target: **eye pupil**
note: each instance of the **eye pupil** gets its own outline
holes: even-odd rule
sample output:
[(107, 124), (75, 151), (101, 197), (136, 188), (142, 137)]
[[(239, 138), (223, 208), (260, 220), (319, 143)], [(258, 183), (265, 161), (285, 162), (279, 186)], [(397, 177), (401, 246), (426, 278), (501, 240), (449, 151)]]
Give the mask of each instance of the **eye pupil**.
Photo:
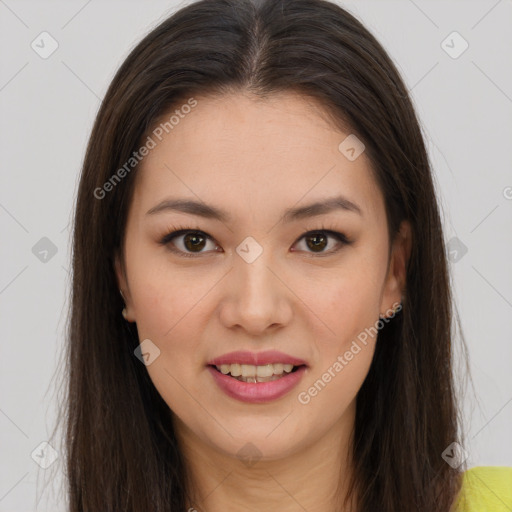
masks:
[[(184, 237), (184, 243), (187, 249), (190, 250), (194, 248), (197, 248), (202, 249), (204, 246), (204, 237), (195, 233), (190, 233), (192, 234), (186, 234)], [(189, 246), (189, 242), (191, 242), (192, 246)], [(202, 240), (203, 242), (202, 243), (197, 240)]]
[[(311, 235), (307, 237), (308, 241), (308, 247), (316, 249), (320, 248), (321, 249), (325, 248), (325, 241), (327, 237), (324, 235), (319, 233), (317, 234)], [(323, 239), (323, 244), (321, 241), (320, 243), (316, 242), (311, 246), (310, 247), (309, 241), (313, 239)]]

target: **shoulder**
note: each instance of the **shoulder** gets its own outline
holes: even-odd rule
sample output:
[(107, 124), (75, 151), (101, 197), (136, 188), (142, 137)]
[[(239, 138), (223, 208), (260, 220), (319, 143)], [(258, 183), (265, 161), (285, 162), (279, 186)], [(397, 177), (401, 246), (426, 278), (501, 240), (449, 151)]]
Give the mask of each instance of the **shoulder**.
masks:
[(481, 466), (472, 468), (464, 472), (462, 476), (462, 485), (461, 490), (456, 502), (454, 512), (508, 512), (512, 510), (512, 467), (498, 466)]

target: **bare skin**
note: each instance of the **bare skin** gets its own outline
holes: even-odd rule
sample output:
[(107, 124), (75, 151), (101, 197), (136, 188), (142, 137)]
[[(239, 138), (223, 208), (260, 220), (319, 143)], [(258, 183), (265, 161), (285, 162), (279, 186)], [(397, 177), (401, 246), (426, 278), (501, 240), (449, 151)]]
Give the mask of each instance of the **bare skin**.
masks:
[[(405, 271), (411, 244), (410, 225), (405, 221), (393, 244), (388, 266), (388, 236), (384, 199), (373, 178), (365, 152), (351, 162), (337, 147), (348, 136), (329, 124), (317, 104), (293, 93), (279, 94), (263, 101), (242, 93), (213, 98), (196, 98), (198, 103), (140, 163), (127, 224), (123, 256), (116, 258), (116, 274), (126, 302), (127, 320), (137, 324), (140, 340), (150, 339), (161, 353), (147, 368), (154, 385), (174, 413), (173, 423), (189, 472), (190, 507), (209, 512), (274, 510), (320, 512), (339, 510), (355, 512), (356, 503), (340, 508), (352, 466), (349, 455), (355, 414), (355, 397), (367, 374), (374, 352), (376, 336), (371, 334), (350, 359), (345, 357), (359, 334), (376, 325), (380, 314), (389, 316), (392, 307), (400, 302), (405, 285)], [(267, 403), (251, 404), (229, 397), (217, 386), (206, 366), (209, 360), (236, 349), (257, 352), (274, 349), (307, 361), (308, 367), (299, 385), (283, 397)], [(199, 201), (226, 211), (233, 218), (222, 221), (167, 209), (150, 215), (146, 212), (170, 197)], [(356, 204), (362, 213), (342, 209), (285, 223), (283, 211), (341, 195)], [(167, 233), (184, 228), (202, 232), (202, 245), (195, 249), (183, 234), (164, 245), (159, 242)], [(235, 251), (247, 237), (253, 237), (263, 252), (250, 264)], [(322, 228), (343, 233), (351, 243), (341, 243)], [(307, 392), (320, 378), (326, 384), (315, 393)], [(317, 247), (303, 234), (315, 230)], [(332, 370), (340, 355), (344, 362), (341, 370)], [(323, 377), (330, 367), (330, 378)]]

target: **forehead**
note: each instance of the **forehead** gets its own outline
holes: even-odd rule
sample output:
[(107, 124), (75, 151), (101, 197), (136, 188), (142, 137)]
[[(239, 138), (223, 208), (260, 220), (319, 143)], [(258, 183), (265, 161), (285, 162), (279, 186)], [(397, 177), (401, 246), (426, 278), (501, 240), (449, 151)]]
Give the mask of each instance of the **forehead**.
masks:
[(191, 109), (181, 110), (178, 103), (154, 125), (162, 127), (176, 110), (180, 111), (166, 129), (160, 129), (159, 137), (149, 133), (156, 145), (141, 162), (138, 169), (134, 199), (146, 211), (168, 196), (201, 200), (209, 204), (226, 205), (224, 209), (235, 209), (234, 216), (259, 215), (268, 210), (281, 210), (291, 206), (341, 194), (360, 206), (365, 216), (382, 215), (384, 203), (372, 174), (369, 161), (364, 152), (352, 162), (340, 151), (339, 146), (350, 134), (341, 131), (330, 123), (321, 105), (311, 99), (292, 93), (280, 93), (263, 100), (247, 94), (240, 93), (213, 97), (195, 97), (197, 104)]

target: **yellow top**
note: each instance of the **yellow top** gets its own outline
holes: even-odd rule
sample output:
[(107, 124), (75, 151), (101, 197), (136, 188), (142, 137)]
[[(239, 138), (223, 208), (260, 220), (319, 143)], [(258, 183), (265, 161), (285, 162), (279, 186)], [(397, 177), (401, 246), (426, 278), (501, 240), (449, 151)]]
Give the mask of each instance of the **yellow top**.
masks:
[(455, 512), (512, 512), (512, 467), (489, 466), (487, 467), (474, 467), (464, 472), (462, 487), (454, 509)]

